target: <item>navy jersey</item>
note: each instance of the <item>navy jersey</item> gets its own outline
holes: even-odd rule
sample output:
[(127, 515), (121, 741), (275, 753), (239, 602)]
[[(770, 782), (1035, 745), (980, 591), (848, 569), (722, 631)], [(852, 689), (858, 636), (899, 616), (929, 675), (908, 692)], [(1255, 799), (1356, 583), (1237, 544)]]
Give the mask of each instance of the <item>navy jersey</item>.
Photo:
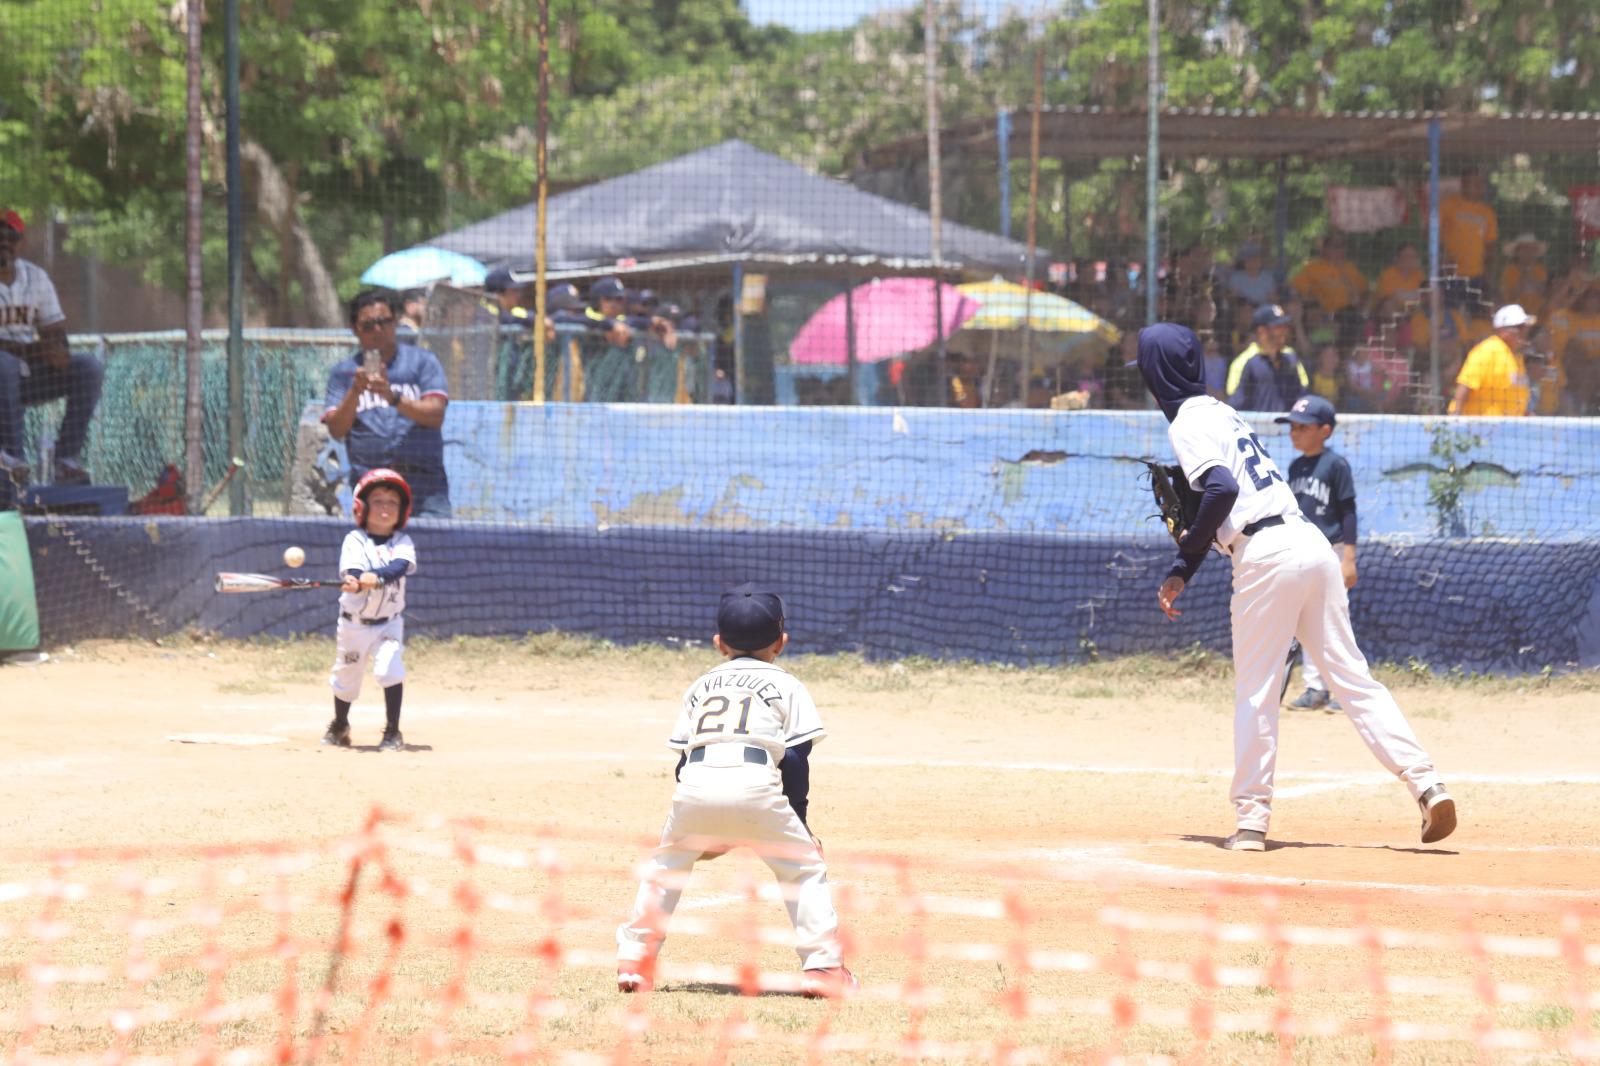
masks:
[[(365, 392), (359, 397), (356, 418), (345, 440), (350, 460), (352, 482), (374, 466), (398, 466), (411, 478), (414, 473), (435, 474), (442, 480), (444, 473), (442, 430), (424, 427), (399, 413), (385, 398)], [(430, 351), (405, 343), (398, 344), (395, 358), (386, 371), (388, 381), (406, 397), (415, 400), (434, 395), (449, 399), (445, 374), (437, 357)], [(339, 407), (361, 365), (360, 352), (336, 364), (330, 371), (325, 403), (327, 412)], [(430, 490), (413, 486), (416, 491), (425, 494)]]
[(1330, 448), (1316, 455), (1300, 455), (1291, 462), (1289, 469), (1289, 483), (1304, 516), (1318, 527), (1333, 544), (1342, 541), (1342, 521), (1355, 501), (1355, 487), (1349, 462)]

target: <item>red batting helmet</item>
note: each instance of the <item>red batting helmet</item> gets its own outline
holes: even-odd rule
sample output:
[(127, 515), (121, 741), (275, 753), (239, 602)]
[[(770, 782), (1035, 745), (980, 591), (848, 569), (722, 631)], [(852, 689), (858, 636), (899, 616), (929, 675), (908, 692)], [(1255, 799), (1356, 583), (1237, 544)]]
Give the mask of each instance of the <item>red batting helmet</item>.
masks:
[(26, 228), (22, 218), (14, 209), (9, 209), (0, 210), (0, 224), (10, 228), (20, 235), (24, 233)]
[(373, 468), (360, 478), (354, 490), (353, 517), (358, 526), (365, 529), (367, 513), (366, 496), (375, 487), (382, 485), (395, 489), (401, 496), (399, 519), (395, 528), (402, 529), (409, 519), (412, 503), (412, 493), (408, 484), (400, 474), (390, 468)]

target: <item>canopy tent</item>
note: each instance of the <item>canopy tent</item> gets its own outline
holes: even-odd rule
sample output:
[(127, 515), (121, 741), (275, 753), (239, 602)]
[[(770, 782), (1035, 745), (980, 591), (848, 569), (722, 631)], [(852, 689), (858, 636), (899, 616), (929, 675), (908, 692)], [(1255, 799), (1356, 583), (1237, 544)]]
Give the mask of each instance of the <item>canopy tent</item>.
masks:
[[(931, 269), (931, 216), (915, 207), (867, 193), (734, 139), (625, 175), (552, 196), (547, 205), (547, 264), (552, 279), (615, 271), (620, 262), (632, 261), (639, 270), (724, 263), (852, 263), (900, 270)], [(522, 273), (532, 271), (536, 205), (529, 203), (424, 242)], [(941, 258), (944, 267), (978, 273), (1023, 273), (1027, 260), (1026, 245), (978, 229), (943, 221)]]

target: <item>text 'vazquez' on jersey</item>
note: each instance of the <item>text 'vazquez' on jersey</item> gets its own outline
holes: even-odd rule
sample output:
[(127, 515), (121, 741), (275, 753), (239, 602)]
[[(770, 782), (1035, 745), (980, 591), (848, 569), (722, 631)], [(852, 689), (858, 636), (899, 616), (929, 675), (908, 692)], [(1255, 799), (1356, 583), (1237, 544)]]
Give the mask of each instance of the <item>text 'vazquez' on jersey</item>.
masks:
[(752, 658), (734, 658), (721, 663), (697, 679), (684, 694), (682, 707), (667, 746), (685, 751), (715, 743), (738, 742), (765, 748), (776, 766), (786, 749), (809, 741), (818, 742), (826, 735), (816, 705), (804, 684), (781, 667)]

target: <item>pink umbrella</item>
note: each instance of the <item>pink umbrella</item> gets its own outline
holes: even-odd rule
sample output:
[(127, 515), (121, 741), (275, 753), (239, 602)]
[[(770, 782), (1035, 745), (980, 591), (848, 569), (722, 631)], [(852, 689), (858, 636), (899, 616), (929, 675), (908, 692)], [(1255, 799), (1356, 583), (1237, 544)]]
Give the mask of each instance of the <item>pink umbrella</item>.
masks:
[[(938, 340), (937, 315), (942, 315), (945, 338), (978, 313), (980, 304), (953, 286), (925, 278), (897, 277), (875, 280), (857, 287), (849, 295), (849, 318), (853, 318), (856, 360), (861, 363), (877, 362), (932, 345)], [(799, 330), (789, 348), (793, 363), (841, 365), (848, 361), (849, 341), (846, 294), (842, 293), (826, 302)]]

